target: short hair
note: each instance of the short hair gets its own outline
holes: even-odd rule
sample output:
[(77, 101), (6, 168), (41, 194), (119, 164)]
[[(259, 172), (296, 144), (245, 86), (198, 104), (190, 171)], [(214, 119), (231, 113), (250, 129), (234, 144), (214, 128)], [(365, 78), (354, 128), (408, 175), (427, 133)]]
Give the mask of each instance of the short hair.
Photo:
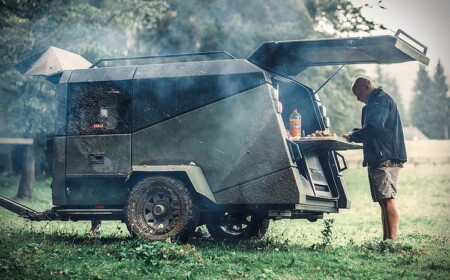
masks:
[(352, 92), (355, 90), (353, 89), (360, 85), (364, 83), (372, 83), (370, 79), (366, 77), (362, 76), (360, 76), (356, 78), (353, 82), (351, 88)]

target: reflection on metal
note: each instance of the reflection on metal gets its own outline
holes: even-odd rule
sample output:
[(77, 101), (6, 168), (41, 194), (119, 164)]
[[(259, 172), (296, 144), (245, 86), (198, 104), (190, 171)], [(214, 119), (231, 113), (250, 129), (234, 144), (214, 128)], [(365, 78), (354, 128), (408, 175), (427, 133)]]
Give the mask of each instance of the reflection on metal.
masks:
[(81, 56), (77, 54), (51, 46), (50, 47), (31, 56), (16, 64), (17, 69), (24, 75), (31, 76), (44, 76), (49, 77), (61, 73), (66, 70), (83, 69), (89, 68), (92, 64)]

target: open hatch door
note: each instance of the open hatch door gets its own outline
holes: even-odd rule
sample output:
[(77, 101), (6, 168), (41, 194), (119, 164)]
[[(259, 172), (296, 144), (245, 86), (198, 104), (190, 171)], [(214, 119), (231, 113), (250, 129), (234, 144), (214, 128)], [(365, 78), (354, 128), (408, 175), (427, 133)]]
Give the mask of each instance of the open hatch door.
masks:
[[(283, 76), (296, 76), (308, 67), (317, 66), (351, 64), (384, 64), (399, 63), (411, 61), (418, 61), (426, 65), (429, 65), (429, 58), (425, 56), (428, 48), (401, 30), (398, 30), (394, 36), (388, 35), (364, 37), (358, 37), (334, 39), (300, 40), (274, 42), (265, 42), (250, 55), (247, 60), (260, 67), (270, 72)], [(400, 36), (405, 37), (409, 41), (400, 38)]]

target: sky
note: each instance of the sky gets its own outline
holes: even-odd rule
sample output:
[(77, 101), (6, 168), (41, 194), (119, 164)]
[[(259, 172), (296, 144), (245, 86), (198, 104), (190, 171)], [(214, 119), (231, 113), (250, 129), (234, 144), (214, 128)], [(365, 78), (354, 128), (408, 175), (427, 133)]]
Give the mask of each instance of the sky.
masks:
[[(362, 6), (367, 3), (372, 7), (362, 8), (362, 15), (369, 19), (382, 24), (389, 29), (382, 31), (373, 34), (385, 34), (394, 35), (397, 29), (401, 29), (423, 44), (428, 47), (427, 55), (430, 59), (430, 63), (427, 70), (432, 76), (439, 59), (444, 68), (447, 79), (447, 83), (450, 84), (450, 7), (450, 0), (382, 0), (380, 5), (387, 9), (383, 9), (378, 6), (379, 0), (351, 0), (357, 6)], [(398, 84), (402, 95), (404, 105), (408, 110), (413, 94), (413, 88), (419, 66), (419, 62), (406, 62), (408, 63), (394, 64), (382, 66), (383, 71), (387, 71), (396, 78)], [(365, 66), (368, 74), (374, 73), (374, 66)]]

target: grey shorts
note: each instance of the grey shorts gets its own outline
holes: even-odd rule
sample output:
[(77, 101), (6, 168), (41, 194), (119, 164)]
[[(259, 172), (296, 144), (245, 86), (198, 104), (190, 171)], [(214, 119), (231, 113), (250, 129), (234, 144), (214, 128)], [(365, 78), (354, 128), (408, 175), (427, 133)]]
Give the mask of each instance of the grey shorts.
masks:
[(377, 202), (384, 199), (392, 198), (396, 197), (397, 190), (397, 186), (398, 178), (401, 167), (370, 167), (368, 170), (369, 179), (371, 194), (373, 201)]

